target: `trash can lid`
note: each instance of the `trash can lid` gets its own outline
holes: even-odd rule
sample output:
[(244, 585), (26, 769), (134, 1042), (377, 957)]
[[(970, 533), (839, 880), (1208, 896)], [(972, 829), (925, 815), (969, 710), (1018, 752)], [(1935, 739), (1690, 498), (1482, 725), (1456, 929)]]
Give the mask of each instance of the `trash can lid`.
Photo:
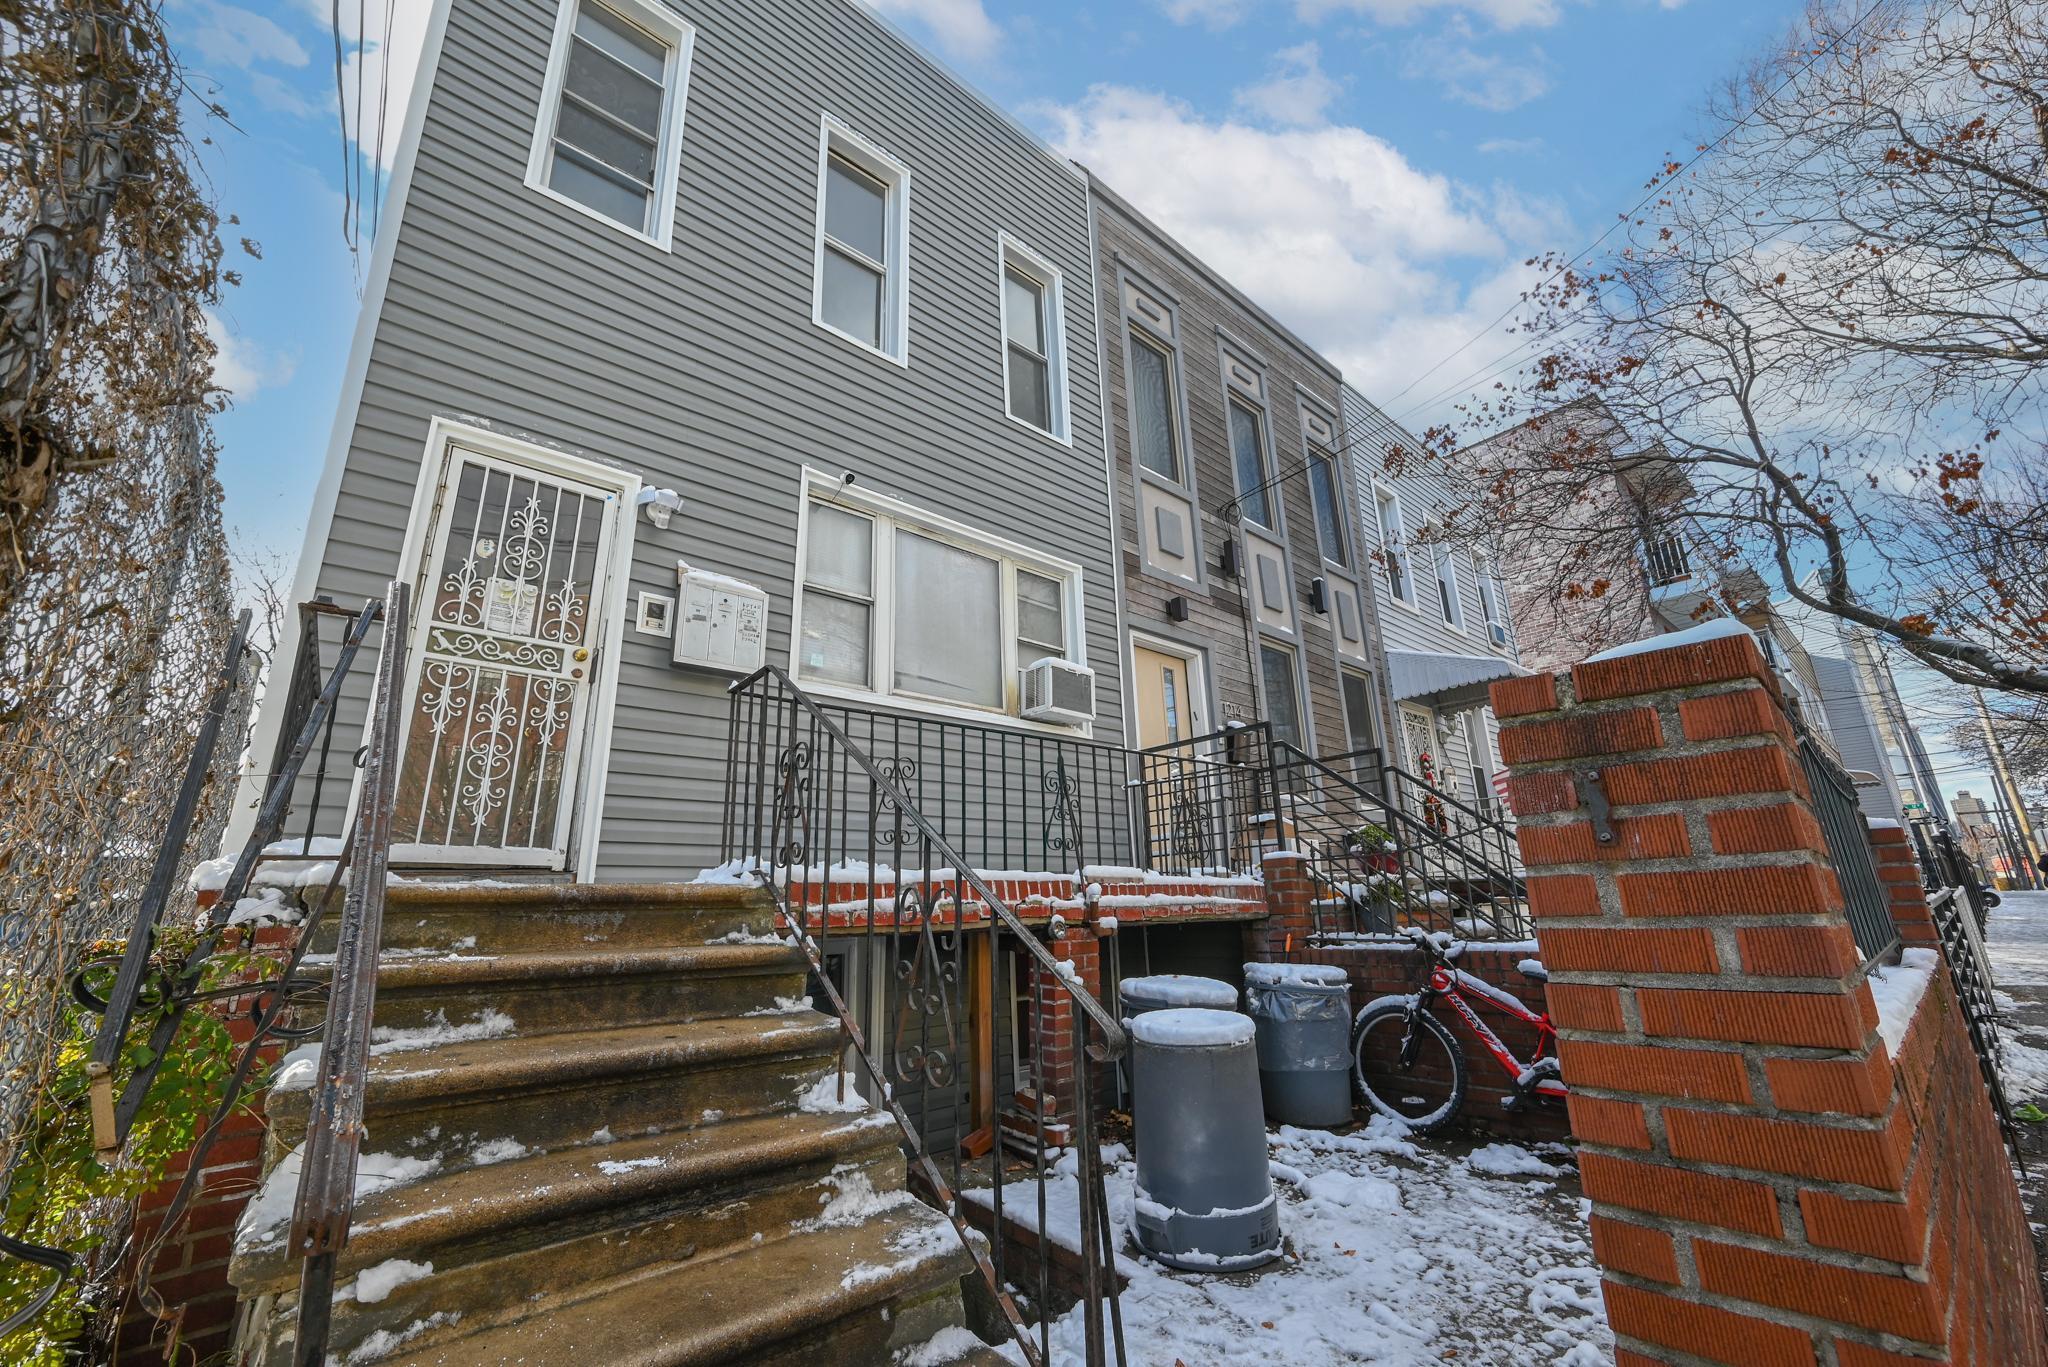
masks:
[(1327, 987), (1348, 986), (1348, 974), (1343, 967), (1335, 965), (1278, 963), (1248, 963), (1243, 966), (1247, 986), (1265, 987), (1282, 986), (1302, 986)]
[(1119, 985), (1119, 994), (1126, 1000), (1136, 999), (1169, 1007), (1203, 1007), (1230, 1010), (1236, 1006), (1237, 994), (1231, 986), (1217, 979), (1185, 974), (1166, 974), (1123, 979)]
[(1133, 1019), (1128, 1026), (1136, 1040), (1144, 1044), (1171, 1047), (1212, 1047), (1248, 1044), (1255, 1040), (1256, 1027), (1249, 1017), (1234, 1012), (1195, 1008), (1178, 1008), (1151, 1012)]

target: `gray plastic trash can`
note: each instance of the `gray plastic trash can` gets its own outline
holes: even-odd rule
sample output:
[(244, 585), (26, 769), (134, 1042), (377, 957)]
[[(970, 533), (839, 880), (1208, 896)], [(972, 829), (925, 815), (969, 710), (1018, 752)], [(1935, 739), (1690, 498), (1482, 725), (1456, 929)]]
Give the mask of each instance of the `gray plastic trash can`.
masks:
[(1129, 1019), (1154, 1010), (1184, 1008), (1198, 1008), (1235, 1011), (1238, 1005), (1236, 991), (1227, 983), (1210, 978), (1179, 973), (1122, 979), (1118, 986), (1123, 1018)]
[(1136, 1081), (1134, 1117), (1144, 1138), (1139, 1150), (1134, 1219), (1136, 1239), (1145, 1251), (1168, 1266), (1199, 1271), (1243, 1269), (1269, 1262), (1281, 1252), (1277, 1203), (1272, 1189), (1265, 1130), (1255, 1099), (1258, 1083), (1254, 1023), (1239, 1013), (1197, 1008), (1167, 1008), (1136, 1017), (1130, 1024)]
[(1265, 1113), (1276, 1122), (1311, 1127), (1328, 1127), (1348, 1123), (1352, 1113), (1349, 1068), (1349, 984), (1344, 968), (1328, 965), (1271, 963), (1245, 964), (1247, 1010), (1256, 1023), (1258, 1059)]

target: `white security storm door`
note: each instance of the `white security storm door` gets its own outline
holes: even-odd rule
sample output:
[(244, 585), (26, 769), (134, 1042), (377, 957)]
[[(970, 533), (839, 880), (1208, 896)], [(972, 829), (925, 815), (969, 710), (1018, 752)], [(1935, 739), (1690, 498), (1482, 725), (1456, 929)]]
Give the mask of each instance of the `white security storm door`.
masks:
[(1401, 718), (1404, 766), (1411, 775), (1443, 787), (1444, 758), (1433, 711), (1404, 702), (1399, 709)]
[(394, 858), (412, 862), (566, 868), (599, 646), (604, 640), (605, 583), (620, 504), (618, 493), (459, 447), (451, 446), (421, 559), (419, 613), (413, 637), (405, 756), (394, 819)]

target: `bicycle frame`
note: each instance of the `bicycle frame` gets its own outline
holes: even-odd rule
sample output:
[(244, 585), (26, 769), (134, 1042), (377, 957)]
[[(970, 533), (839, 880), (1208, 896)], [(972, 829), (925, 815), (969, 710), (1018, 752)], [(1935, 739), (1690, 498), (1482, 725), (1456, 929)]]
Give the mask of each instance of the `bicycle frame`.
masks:
[[(1555, 1053), (1546, 1057), (1546, 1049), (1555, 1049), (1556, 1031), (1547, 1013), (1533, 1013), (1516, 997), (1440, 959), (1432, 965), (1430, 977), (1419, 1004), (1424, 1010), (1437, 998), (1447, 999), (1504, 1071), (1514, 1080), (1515, 1085), (1534, 1095), (1562, 1099), (1569, 1093), (1562, 1081), (1555, 1078), (1531, 1078), (1532, 1071), (1547, 1062), (1556, 1067)], [(1465, 999), (1465, 991), (1473, 992), (1537, 1031), (1537, 1045), (1531, 1059), (1525, 1064), (1507, 1047)]]

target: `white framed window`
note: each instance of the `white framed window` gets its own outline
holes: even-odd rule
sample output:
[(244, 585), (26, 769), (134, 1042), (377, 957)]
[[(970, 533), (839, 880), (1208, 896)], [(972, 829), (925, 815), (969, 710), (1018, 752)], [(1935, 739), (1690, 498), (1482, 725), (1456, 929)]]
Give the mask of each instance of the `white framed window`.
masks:
[(793, 672), (799, 680), (825, 691), (906, 700), (938, 709), (1016, 715), (1021, 706), (1020, 669), (1043, 658), (1085, 663), (1079, 615), (1081, 568), (872, 493), (841, 488), (838, 480), (807, 471), (799, 529), (798, 584), (792, 638)]
[(525, 184), (665, 250), (670, 250), (694, 29), (661, 4), (642, 0), (564, 0), (558, 15)]
[(1273, 491), (1269, 482), (1272, 476), (1266, 436), (1264, 414), (1233, 395), (1226, 402), (1231, 455), (1241, 515), (1244, 519), (1269, 530), (1275, 530)]
[(1065, 346), (1062, 272), (1004, 233), (999, 238), (1000, 317), (1004, 351), (1004, 389), (1008, 417), (1064, 443), (1070, 441)]
[(813, 322), (899, 364), (908, 364), (908, 300), (910, 172), (906, 166), (828, 114), (823, 117), (819, 150)]
[(1475, 553), (1473, 560), (1474, 573), (1477, 581), (1488, 643), (1495, 648), (1504, 649), (1510, 644), (1501, 584), (1489, 557)]
[(1460, 631), (1464, 631), (1464, 616), (1454, 555), (1451, 547), (1433, 540), (1428, 547), (1433, 567), (1439, 607), (1444, 623)]
[(1374, 485), (1381, 556), (1392, 596), (1396, 601), (1412, 608), (1416, 606), (1410, 553), (1406, 540), (1404, 517), (1398, 494), (1386, 486)]
[(1144, 330), (1134, 326), (1128, 330), (1129, 401), (1131, 412), (1132, 436), (1137, 461), (1142, 468), (1177, 485), (1184, 484), (1179, 403), (1177, 354), (1171, 347), (1150, 337)]

